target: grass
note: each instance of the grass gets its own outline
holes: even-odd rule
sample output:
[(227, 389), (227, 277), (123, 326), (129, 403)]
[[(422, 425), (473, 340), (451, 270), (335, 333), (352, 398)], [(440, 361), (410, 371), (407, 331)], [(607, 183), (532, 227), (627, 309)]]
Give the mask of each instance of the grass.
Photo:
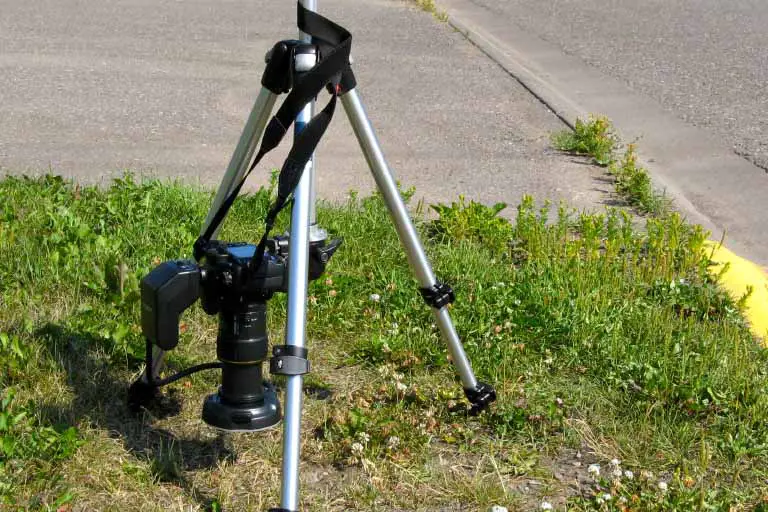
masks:
[(671, 211), (671, 201), (654, 189), (648, 171), (638, 164), (635, 144), (628, 144), (620, 158), (617, 152), (621, 143), (619, 138), (615, 133), (611, 123), (605, 116), (591, 116), (585, 121), (577, 118), (573, 130), (566, 130), (552, 134), (551, 139), (553, 145), (556, 149), (578, 155), (591, 157), (595, 164), (608, 168), (609, 173), (614, 179), (614, 186), (617, 193), (626, 199), (628, 204), (636, 209), (639, 213), (660, 216), (667, 214)]
[[(504, 205), (488, 208), (463, 198), (451, 205), (437, 205), (438, 220), (418, 222), (438, 275), (454, 286), (459, 299), (450, 310), (478, 377), (494, 384), (500, 396), (491, 413), (475, 418), (465, 416), (462, 394), (430, 316), (419, 297), (380, 197), (352, 197), (343, 206), (320, 205), (320, 224), (346, 241), (329, 265), (327, 275), (311, 285), (308, 332), (313, 370), (307, 380), (313, 390), (305, 401), (302, 446), (302, 510), (486, 510), (495, 503), (516, 510), (536, 509), (542, 501), (573, 510), (748, 510), (766, 503), (768, 456), (768, 356), (747, 330), (738, 305), (719, 289), (702, 246), (707, 234), (673, 214), (648, 219), (644, 232), (634, 232), (629, 214), (615, 210), (589, 216), (524, 199), (512, 224), (497, 218)], [(187, 256), (213, 195), (187, 186), (123, 178), (105, 189), (78, 186), (51, 176), (37, 179), (9, 178), (0, 181), (0, 349), (2, 396), (0, 415), (0, 510), (263, 510), (278, 503), (280, 431), (251, 436), (218, 434), (199, 420), (201, 400), (215, 389), (215, 374), (199, 374), (166, 390), (160, 403), (138, 416), (128, 414), (124, 389), (143, 368), (138, 295), (140, 278), (162, 260)], [(196, 307), (183, 316), (182, 344), (168, 356), (172, 369), (213, 359), (216, 322)], [(272, 191), (262, 190), (238, 200), (223, 230), (225, 240), (255, 240)], [(269, 303), (272, 341), (281, 340), (286, 300), (279, 296)]]

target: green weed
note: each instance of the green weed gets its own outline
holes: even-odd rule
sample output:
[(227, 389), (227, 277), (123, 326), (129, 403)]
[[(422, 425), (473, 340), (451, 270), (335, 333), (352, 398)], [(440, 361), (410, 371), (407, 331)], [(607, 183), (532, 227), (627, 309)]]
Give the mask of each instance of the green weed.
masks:
[(607, 166), (613, 161), (614, 153), (618, 143), (618, 139), (614, 133), (610, 122), (606, 117), (590, 115), (586, 122), (580, 119), (576, 120), (573, 131), (567, 130), (553, 134), (551, 138), (553, 144), (556, 149), (581, 155), (591, 156), (598, 165)]
[(508, 246), (512, 233), (512, 227), (508, 221), (497, 215), (507, 207), (506, 203), (498, 203), (490, 207), (474, 201), (467, 203), (464, 196), (460, 196), (458, 202), (454, 202), (450, 205), (439, 204), (430, 206), (440, 217), (432, 223), (432, 230), (437, 236), (444, 237), (453, 241), (465, 240), (486, 246), (492, 251), (498, 253), (503, 252)]
[(430, 13), (437, 19), (442, 22), (446, 22), (448, 20), (448, 16), (447, 12), (438, 8), (434, 0), (414, 0), (417, 6), (424, 11)]
[(648, 171), (638, 164), (635, 144), (628, 144), (620, 159), (615, 153), (620, 143), (609, 120), (600, 116), (590, 116), (587, 122), (577, 118), (573, 132), (568, 130), (552, 134), (552, 143), (556, 149), (580, 155), (591, 156), (598, 165), (607, 166), (609, 172), (615, 179), (614, 185), (616, 192), (640, 213), (663, 217), (671, 211), (671, 201), (663, 194), (654, 189)]
[(610, 164), (609, 171), (615, 178), (615, 188), (617, 193), (626, 198), (631, 205), (637, 208), (640, 212), (658, 216), (668, 212), (670, 208), (670, 201), (661, 194), (654, 190), (647, 170), (638, 165), (635, 145), (630, 143), (621, 159)]

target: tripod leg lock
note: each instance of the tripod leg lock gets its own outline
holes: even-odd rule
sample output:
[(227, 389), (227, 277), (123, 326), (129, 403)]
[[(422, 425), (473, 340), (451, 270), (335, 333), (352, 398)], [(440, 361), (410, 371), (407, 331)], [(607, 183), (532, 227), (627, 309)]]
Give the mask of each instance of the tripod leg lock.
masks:
[(477, 415), (489, 406), (493, 402), (496, 400), (496, 393), (493, 387), (486, 383), (478, 382), (475, 388), (465, 388), (465, 394), (468, 400), (471, 404), (469, 414), (473, 416)]
[(421, 288), (420, 292), (423, 298), (428, 305), (436, 309), (440, 309), (455, 301), (455, 294), (450, 285), (443, 283), (437, 282), (429, 288)]
[(270, 360), (270, 374), (291, 376), (298, 375), (303, 375), (310, 372), (310, 363), (307, 357), (309, 351), (305, 348), (292, 345), (273, 346), (273, 356)]

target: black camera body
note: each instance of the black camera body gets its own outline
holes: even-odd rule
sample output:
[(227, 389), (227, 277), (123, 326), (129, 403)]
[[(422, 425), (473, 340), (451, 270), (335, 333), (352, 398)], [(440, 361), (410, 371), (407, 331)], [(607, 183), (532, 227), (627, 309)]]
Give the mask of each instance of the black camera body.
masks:
[[(269, 240), (261, 264), (254, 273), (251, 269), (250, 262), (257, 250), (254, 244), (211, 241), (203, 252), (200, 265), (193, 260), (173, 260), (162, 263), (146, 276), (141, 283), (142, 329), (145, 337), (164, 350), (170, 350), (178, 346), (180, 315), (199, 299), (205, 312), (212, 315), (217, 314), (224, 308), (234, 306), (238, 303), (269, 300), (275, 292), (287, 292), (287, 275), (289, 251), (289, 241), (287, 237), (276, 237)], [(329, 259), (341, 244), (341, 240), (334, 240), (327, 244), (317, 243), (310, 244), (309, 279), (314, 280), (321, 276)]]
[[(192, 260), (173, 260), (162, 263), (146, 276), (141, 283), (142, 329), (147, 341), (165, 351), (174, 349), (179, 343), (180, 315), (199, 299), (206, 314), (220, 316), (217, 340), (217, 354), (222, 370), (221, 385), (217, 393), (209, 396), (203, 405), (203, 419), (212, 426), (232, 431), (252, 431), (271, 427), (280, 420), (280, 408), (274, 388), (262, 377), (262, 363), (268, 358), (267, 302), (276, 292), (287, 292), (288, 279), (289, 241), (287, 237), (268, 239), (261, 263), (255, 266), (250, 262), (259, 251), (253, 244), (210, 241), (201, 252), (199, 263)], [(306, 373), (310, 369), (305, 354), (294, 353), (286, 347), (275, 347), (271, 373), (295, 374)], [(335, 240), (327, 244), (323, 242), (310, 244), (309, 280), (317, 279), (324, 271), (326, 264), (342, 241)]]
[[(256, 245), (241, 243), (230, 243), (214, 241), (207, 247), (200, 265), (193, 260), (175, 260), (163, 262), (145, 277), (141, 283), (142, 329), (145, 337), (164, 350), (171, 350), (178, 345), (180, 316), (199, 299), (205, 312), (212, 315), (218, 313), (227, 306), (235, 306), (237, 302), (266, 301), (277, 291), (285, 291), (287, 283), (287, 242), (283, 253), (265, 252), (262, 264), (253, 276), (249, 271), (249, 263), (256, 250)], [(279, 240), (274, 240), (271, 245), (278, 247)]]

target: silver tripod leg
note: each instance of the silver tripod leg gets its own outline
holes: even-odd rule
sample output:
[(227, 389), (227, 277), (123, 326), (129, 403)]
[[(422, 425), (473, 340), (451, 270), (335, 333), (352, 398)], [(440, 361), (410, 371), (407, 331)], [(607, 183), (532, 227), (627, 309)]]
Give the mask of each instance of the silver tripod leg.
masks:
[[(294, 198), (291, 221), (288, 296), (286, 334), (286, 343), (301, 348), (305, 347), (309, 257), (310, 219), (312, 205), (310, 201), (312, 176), (306, 170), (294, 192)], [(302, 391), (303, 375), (287, 376), (284, 405), (284, 422), (283, 445), (281, 501), (281, 510), (294, 511), (298, 510), (299, 494), (299, 476), (301, 416), (303, 397)]]
[[(389, 211), (411, 267), (422, 288), (432, 288), (437, 282), (427, 259), (416, 231), (411, 221), (392, 174), (383, 155), (381, 148), (356, 90), (352, 90), (340, 96), (342, 103), (378, 187)], [(447, 307), (433, 308), (433, 313), (442, 335), (465, 390), (477, 389), (478, 384), (460, 340), (451, 320)]]
[[(201, 234), (205, 233), (219, 208), (235, 186), (242, 178), (247, 171), (258, 144), (262, 136), (275, 104), (278, 95), (263, 87), (258, 95), (220, 185), (218, 189), (204, 224), (201, 230)], [(157, 380), (164, 366), (165, 351), (154, 345), (152, 353), (152, 368), (147, 368), (142, 378), (147, 384), (151, 373), (153, 380)], [(213, 236), (217, 236), (218, 228)]]
[[(293, 194), (293, 201), (290, 229), (290, 251), (288, 277), (287, 318), (285, 340), (286, 344), (301, 348), (306, 347), (306, 327), (309, 259), (310, 240), (317, 241), (326, 239), (326, 233), (317, 226), (315, 199), (315, 164), (313, 155), (307, 163), (303, 174)], [(281, 510), (296, 512), (299, 508), (299, 470), (301, 438), (301, 418), (303, 403), (303, 375), (292, 375), (287, 377), (284, 404), (283, 445), (281, 494)], [(296, 117), (295, 134), (299, 134), (314, 115), (314, 101), (310, 101)], [(308, 71), (317, 63), (317, 53), (300, 55), (295, 58), (295, 71), (300, 73)], [(310, 11), (317, 11), (317, 0), (300, 0), (303, 6)], [(298, 37), (306, 43), (312, 43), (311, 35), (300, 32)]]
[[(201, 234), (205, 233), (223, 202), (247, 171), (261, 137), (269, 120), (278, 96), (266, 88), (262, 87), (253, 107), (237, 145), (234, 151), (227, 169), (223, 177), (201, 231)], [(212, 235), (215, 239), (218, 230)]]

